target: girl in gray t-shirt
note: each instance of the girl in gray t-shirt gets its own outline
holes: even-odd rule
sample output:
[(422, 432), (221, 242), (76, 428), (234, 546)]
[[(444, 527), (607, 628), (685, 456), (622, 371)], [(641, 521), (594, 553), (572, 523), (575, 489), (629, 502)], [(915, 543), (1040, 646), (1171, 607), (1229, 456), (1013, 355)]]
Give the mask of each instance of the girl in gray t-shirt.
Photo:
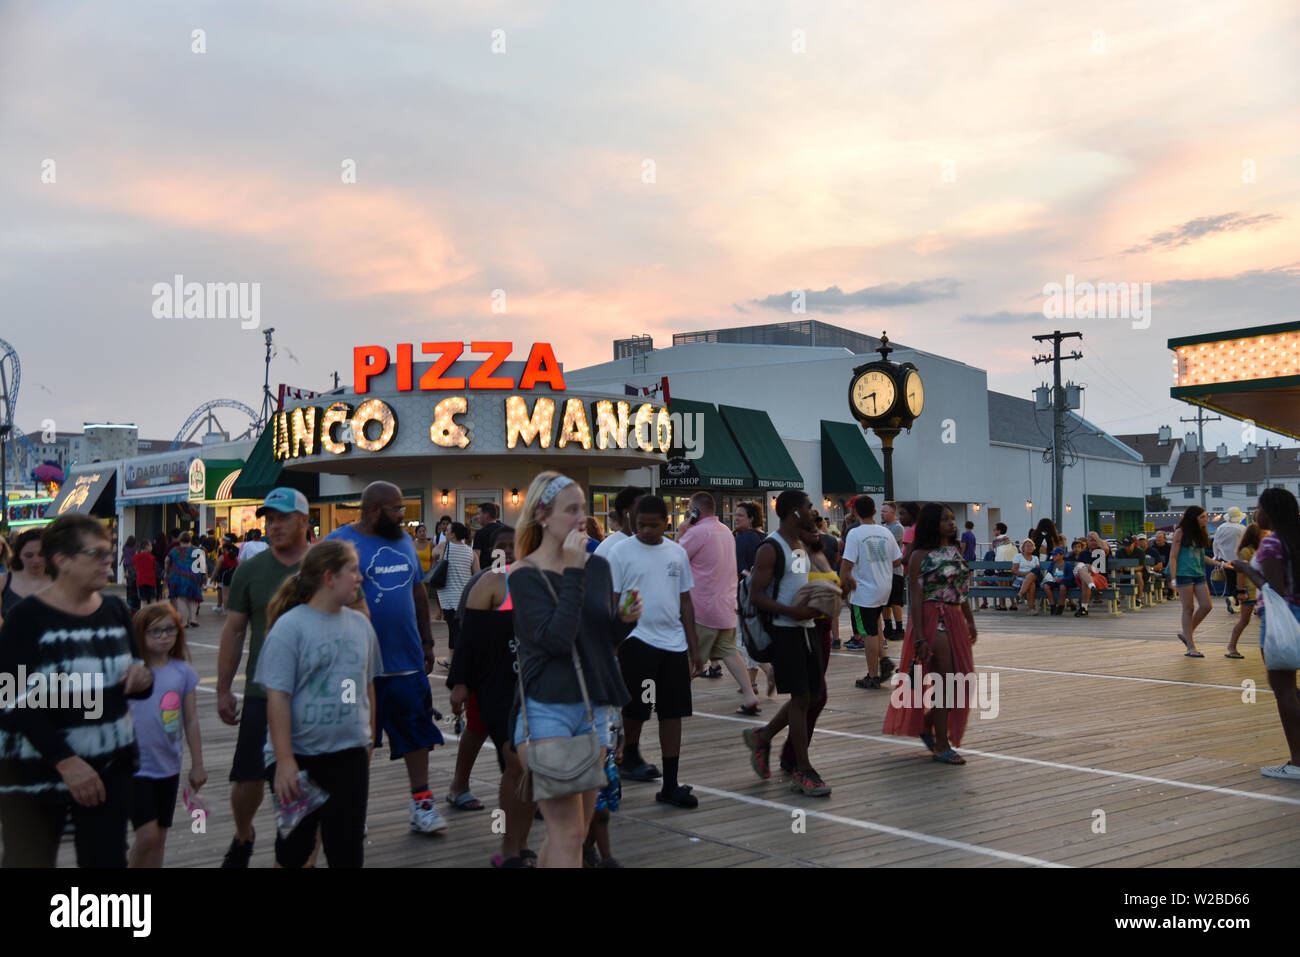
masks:
[(276, 857), (280, 867), (301, 867), (311, 854), (318, 824), (329, 866), (362, 866), (369, 755), (373, 748), (374, 676), (384, 669), (376, 633), (365, 615), (346, 606), (354, 600), (362, 580), (356, 551), (350, 543), (330, 538), (309, 549), (298, 573), (285, 581), (267, 608), (269, 626), (254, 679), (266, 689), (268, 701), (267, 771), (279, 805), (288, 805), (300, 798), (299, 770), (329, 795), (324, 804), (304, 817), (287, 837), (276, 836)]

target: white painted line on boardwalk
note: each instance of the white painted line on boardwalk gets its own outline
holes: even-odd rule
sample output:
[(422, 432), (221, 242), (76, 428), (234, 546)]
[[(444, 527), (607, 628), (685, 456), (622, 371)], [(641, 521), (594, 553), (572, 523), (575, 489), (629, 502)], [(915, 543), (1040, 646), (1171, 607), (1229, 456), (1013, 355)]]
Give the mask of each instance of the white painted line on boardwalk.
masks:
[[(1296, 798), (1200, 784), (1125, 772), (1079, 766), (1043, 760), (975, 750), (962, 747), (962, 755), (971, 755), (1062, 770), (1117, 778), (1264, 801), (1300, 806), (1300, 798)], [(896, 736), (881, 736), (839, 731), (817, 727), (816, 733), (906, 747), (915, 750), (917, 746), (913, 739)], [(696, 711), (695, 716), (762, 726), (765, 722), (730, 715), (717, 715)]]
[(1041, 859), (1025, 856), (900, 828), (842, 816), (823, 811), (790, 805), (699, 785), (694, 785), (693, 790), (697, 793), (726, 798), (761, 807), (782, 811), (789, 816), (793, 812), (800, 812), (808, 817), (914, 840), (952, 849), (993, 857), (1002, 860), (1027, 865), (1052, 868), (1064, 868), (1068, 866)]
[[(992, 670), (1021, 672), (1076, 677), (1098, 678), (1134, 682), (1210, 688), (1242, 692), (1242, 685), (1229, 685), (1204, 682), (1193, 682), (1143, 677), (1028, 668), (986, 664), (976, 664), (976, 668), (982, 668)], [(848, 654), (840, 652), (832, 652), (832, 656), (846, 657), (865, 660), (861, 654)], [(1274, 694), (1271, 689), (1256, 687), (1256, 693)]]
[(220, 646), (216, 645), (212, 645), (196, 641), (191, 640), (187, 638), (186, 644), (216, 650), (220, 650)]
[[(209, 693), (218, 694), (217, 690), (214, 688), (209, 688), (200, 683), (200, 684), (195, 686), (198, 690), (202, 690)], [(231, 691), (237, 699), (241, 699), (245, 696), (241, 693)]]

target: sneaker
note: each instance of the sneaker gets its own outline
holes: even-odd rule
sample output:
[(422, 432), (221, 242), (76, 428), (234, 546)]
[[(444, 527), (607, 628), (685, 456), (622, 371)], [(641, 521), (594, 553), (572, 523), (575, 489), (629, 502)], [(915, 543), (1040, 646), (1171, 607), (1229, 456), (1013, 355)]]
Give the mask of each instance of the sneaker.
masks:
[(414, 796), (410, 800), (410, 829), (418, 833), (429, 834), (441, 831), (446, 829), (446, 823), (439, 813), (431, 792), (426, 791), (418, 801)]
[(1300, 767), (1288, 762), (1280, 766), (1268, 767), (1261, 768), (1262, 775), (1269, 777), (1296, 781), (1300, 781)]
[(854, 638), (845, 643), (845, 649), (855, 651), (864, 650), (865, 646), (861, 640)]
[(941, 618), (938, 622), (938, 626), (937, 630), (941, 632), (946, 632), (946, 627), (944, 622)]
[(868, 675), (855, 681), (855, 687), (865, 690), (878, 690), (881, 686), (881, 678)]
[(887, 657), (882, 657), (880, 663), (881, 677), (881, 681), (887, 683), (893, 674), (897, 669), (895, 662), (891, 659)]
[(790, 787), (792, 791), (798, 792), (811, 796), (827, 796), (831, 795), (831, 789), (820, 777), (815, 770), (810, 768), (804, 771), (796, 770), (791, 779)]
[(1090, 615), (1085, 605), (1080, 605), (1075, 612), (1074, 617), (1086, 617)]
[(657, 802), (666, 804), (685, 809), (693, 809), (698, 807), (698, 800), (691, 792), (692, 786), (679, 785), (674, 792), (659, 791), (655, 796)]
[(760, 779), (766, 780), (770, 778), (770, 746), (760, 748), (757, 744), (756, 728), (744, 730), (742, 737), (746, 746), (750, 751), (751, 766)]
[(253, 850), (254, 840), (242, 844), (238, 838), (234, 838), (223, 859), (221, 868), (249, 868), (251, 856)]
[(842, 643), (840, 639), (837, 638), (832, 640), (831, 647), (832, 650), (840, 650), (842, 647)]

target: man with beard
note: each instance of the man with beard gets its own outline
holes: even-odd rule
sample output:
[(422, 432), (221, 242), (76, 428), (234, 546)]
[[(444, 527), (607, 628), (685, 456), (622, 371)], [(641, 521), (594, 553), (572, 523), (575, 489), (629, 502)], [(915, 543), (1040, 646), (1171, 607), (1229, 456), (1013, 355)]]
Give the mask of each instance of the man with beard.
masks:
[(411, 788), (410, 823), (412, 831), (427, 834), (445, 829), (446, 824), (439, 813), (428, 782), (428, 752), (444, 741), (434, 723), (432, 695), (427, 675), (434, 669), (434, 656), (428, 595), (423, 585), (422, 567), (412, 539), (402, 529), (404, 510), (400, 488), (388, 482), (372, 482), (362, 493), (360, 520), (333, 531), (327, 538), (347, 541), (357, 549), (364, 595), (383, 656), (384, 672), (375, 677), (375, 747), (379, 746), (386, 732), (390, 743), (390, 759), (404, 758)]
[[(239, 730), (230, 774), (232, 815), (236, 833), (221, 865), (230, 868), (247, 868), (251, 859), (254, 835), (253, 820), (266, 791), (263, 751), (267, 738), (267, 696), (264, 688), (253, 680), (266, 632), (267, 606), (284, 581), (298, 572), (308, 548), (309, 508), (306, 496), (292, 488), (273, 488), (257, 511), (257, 517), (266, 517), (268, 545), (237, 566), (231, 579), (226, 600), (226, 616), (221, 638), (218, 662), (217, 699), (219, 718), (228, 725), (238, 724)], [(231, 687), (242, 655), (245, 634), (250, 631), (248, 663), (242, 709)]]

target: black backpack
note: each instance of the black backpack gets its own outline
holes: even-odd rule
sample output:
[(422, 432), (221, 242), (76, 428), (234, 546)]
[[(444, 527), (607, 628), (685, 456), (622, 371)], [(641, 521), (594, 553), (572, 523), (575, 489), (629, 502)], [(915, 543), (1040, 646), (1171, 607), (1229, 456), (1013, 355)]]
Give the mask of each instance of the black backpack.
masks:
[[(753, 661), (766, 662), (771, 661), (772, 645), (772, 617), (770, 613), (759, 611), (753, 604), (750, 588), (753, 572), (752, 567), (740, 580), (737, 591), (738, 607), (738, 622), (742, 640), (749, 656)], [(784, 557), (782, 549), (766, 538), (758, 547), (771, 544), (775, 552), (773, 571), (769, 597), (775, 597), (784, 571)]]

